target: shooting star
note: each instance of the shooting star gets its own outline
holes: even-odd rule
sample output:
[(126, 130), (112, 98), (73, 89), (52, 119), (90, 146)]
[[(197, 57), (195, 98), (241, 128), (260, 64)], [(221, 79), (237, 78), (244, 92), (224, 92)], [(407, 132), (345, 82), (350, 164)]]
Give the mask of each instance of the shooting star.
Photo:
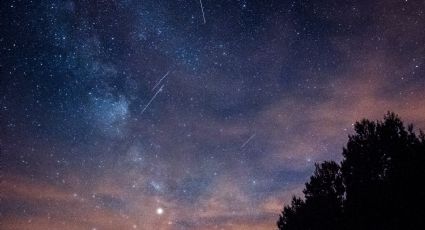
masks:
[(249, 137), (241, 146), (240, 149), (241, 147), (241, 149), (245, 146), (254, 138), (256, 134), (255, 133)]
[(202, 0), (199, 0), (200, 4), (203, 17), (204, 23), (205, 25), (206, 23), (206, 22), (204, 10), (202, 2)]
[(167, 77), (170, 72), (171, 71), (168, 71), (154, 86), (152, 89), (152, 92), (162, 81), (163, 80)]
[(149, 106), (156, 97), (163, 89), (164, 85), (162, 85), (159, 89), (153, 96), (143, 109), (141, 112), (142, 115), (144, 112)]

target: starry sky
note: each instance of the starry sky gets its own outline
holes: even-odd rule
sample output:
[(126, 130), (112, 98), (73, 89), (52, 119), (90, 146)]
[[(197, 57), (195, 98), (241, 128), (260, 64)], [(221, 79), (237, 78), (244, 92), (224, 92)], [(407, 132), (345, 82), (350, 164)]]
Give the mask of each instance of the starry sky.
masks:
[(87, 1), (67, 0), (12, 1), (3, 0), (0, 4), (0, 229), (9, 230), (83, 229), (92, 230), (139, 229), (179, 230), (212, 229), (235, 230), (247, 229), (272, 230), (282, 207), (295, 194), (299, 194), (314, 168), (314, 163), (326, 160), (340, 160), (342, 149), (353, 129), (353, 123), (361, 118), (380, 119), (389, 110), (398, 113), (404, 121), (415, 123), (416, 128), (425, 128), (425, 2), (421, 0), (313, 0), (295, 1), (277, 0), (119, 0)]

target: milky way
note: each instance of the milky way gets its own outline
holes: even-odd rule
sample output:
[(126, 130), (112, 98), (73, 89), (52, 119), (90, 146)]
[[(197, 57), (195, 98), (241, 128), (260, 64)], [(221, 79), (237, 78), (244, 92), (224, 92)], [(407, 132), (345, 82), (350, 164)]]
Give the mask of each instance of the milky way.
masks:
[(339, 1), (160, 0), (72, 1), (7, 1), (1, 1), (0, 40), (0, 204), (0, 229), (11, 229), (85, 229), (89, 230), (118, 229), (158, 229), (162, 230), (199, 229), (273, 229), (279, 212), (294, 194), (299, 194), (314, 168), (314, 163), (326, 160), (338, 160), (354, 122), (362, 118), (379, 119), (389, 110), (396, 112), (407, 122), (413, 122), (417, 128), (425, 128), (425, 2), (421, 0)]

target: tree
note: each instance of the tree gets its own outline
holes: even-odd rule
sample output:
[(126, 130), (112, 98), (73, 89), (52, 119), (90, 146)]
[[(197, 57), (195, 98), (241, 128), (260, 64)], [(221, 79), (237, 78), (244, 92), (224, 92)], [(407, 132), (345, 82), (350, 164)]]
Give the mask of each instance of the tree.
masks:
[(304, 225), (305, 221), (304, 222), (305, 216), (304, 218), (305, 203), (301, 198), (294, 196), (292, 199), (291, 205), (289, 205), (285, 206), (283, 211), (277, 223), (277, 225), (279, 229), (291, 230), (296, 230), (307, 229), (307, 226)]
[[(420, 131), (419, 136), (414, 133), (412, 124), (406, 128), (395, 113), (388, 113), (382, 121), (375, 121), (363, 120), (355, 124), (355, 134), (350, 136), (347, 144), (343, 151), (343, 160), (340, 167), (336, 162), (325, 162), (320, 165), (316, 165), (316, 171), (304, 189), (305, 200), (299, 199), (290, 206), (285, 207), (278, 221), (279, 230), (297, 229), (425, 229), (425, 191), (420, 184), (425, 181), (425, 135)], [(293, 223), (303, 222), (302, 227), (292, 229)]]
[(293, 198), (291, 206), (286, 206), (283, 211), (278, 222), (279, 229), (325, 229), (329, 230), (336, 229), (340, 229), (341, 223), (344, 188), (342, 182), (339, 165), (334, 162), (325, 162), (321, 164), (315, 164), (316, 168), (314, 173), (311, 177), (309, 183), (306, 183), (306, 187), (303, 191), (305, 197), (305, 201), (296, 197)]
[(418, 181), (424, 181), (425, 174), (423, 168), (425, 151), (423, 147), (423, 141), (413, 131), (413, 126), (409, 125), (406, 130), (402, 121), (393, 113), (388, 113), (382, 121), (373, 122), (366, 120), (356, 123), (355, 128), (356, 134), (349, 137), (347, 147), (343, 149), (342, 173), (347, 193), (345, 203), (347, 229), (406, 229), (406, 225), (421, 217), (415, 217), (418, 213), (422, 213), (417, 205), (405, 198), (414, 194), (418, 202), (423, 202), (425, 198), (423, 190), (419, 189)]

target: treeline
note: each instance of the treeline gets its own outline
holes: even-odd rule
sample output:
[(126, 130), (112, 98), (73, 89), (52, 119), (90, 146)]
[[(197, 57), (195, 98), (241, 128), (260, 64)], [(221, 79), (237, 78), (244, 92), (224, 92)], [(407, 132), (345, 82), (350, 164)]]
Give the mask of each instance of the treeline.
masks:
[(340, 164), (332, 161), (316, 164), (316, 169), (309, 182), (305, 184), (304, 198), (294, 197), (290, 205), (285, 206), (277, 222), (278, 230), (325, 230), (341, 229), (352, 230), (421, 229), (425, 229), (425, 136), (421, 130), (418, 136), (413, 130), (413, 125), (405, 126), (395, 113), (388, 113), (382, 121), (375, 121), (363, 120), (355, 124), (355, 134), (350, 136), (347, 144), (342, 153), (344, 158)]

